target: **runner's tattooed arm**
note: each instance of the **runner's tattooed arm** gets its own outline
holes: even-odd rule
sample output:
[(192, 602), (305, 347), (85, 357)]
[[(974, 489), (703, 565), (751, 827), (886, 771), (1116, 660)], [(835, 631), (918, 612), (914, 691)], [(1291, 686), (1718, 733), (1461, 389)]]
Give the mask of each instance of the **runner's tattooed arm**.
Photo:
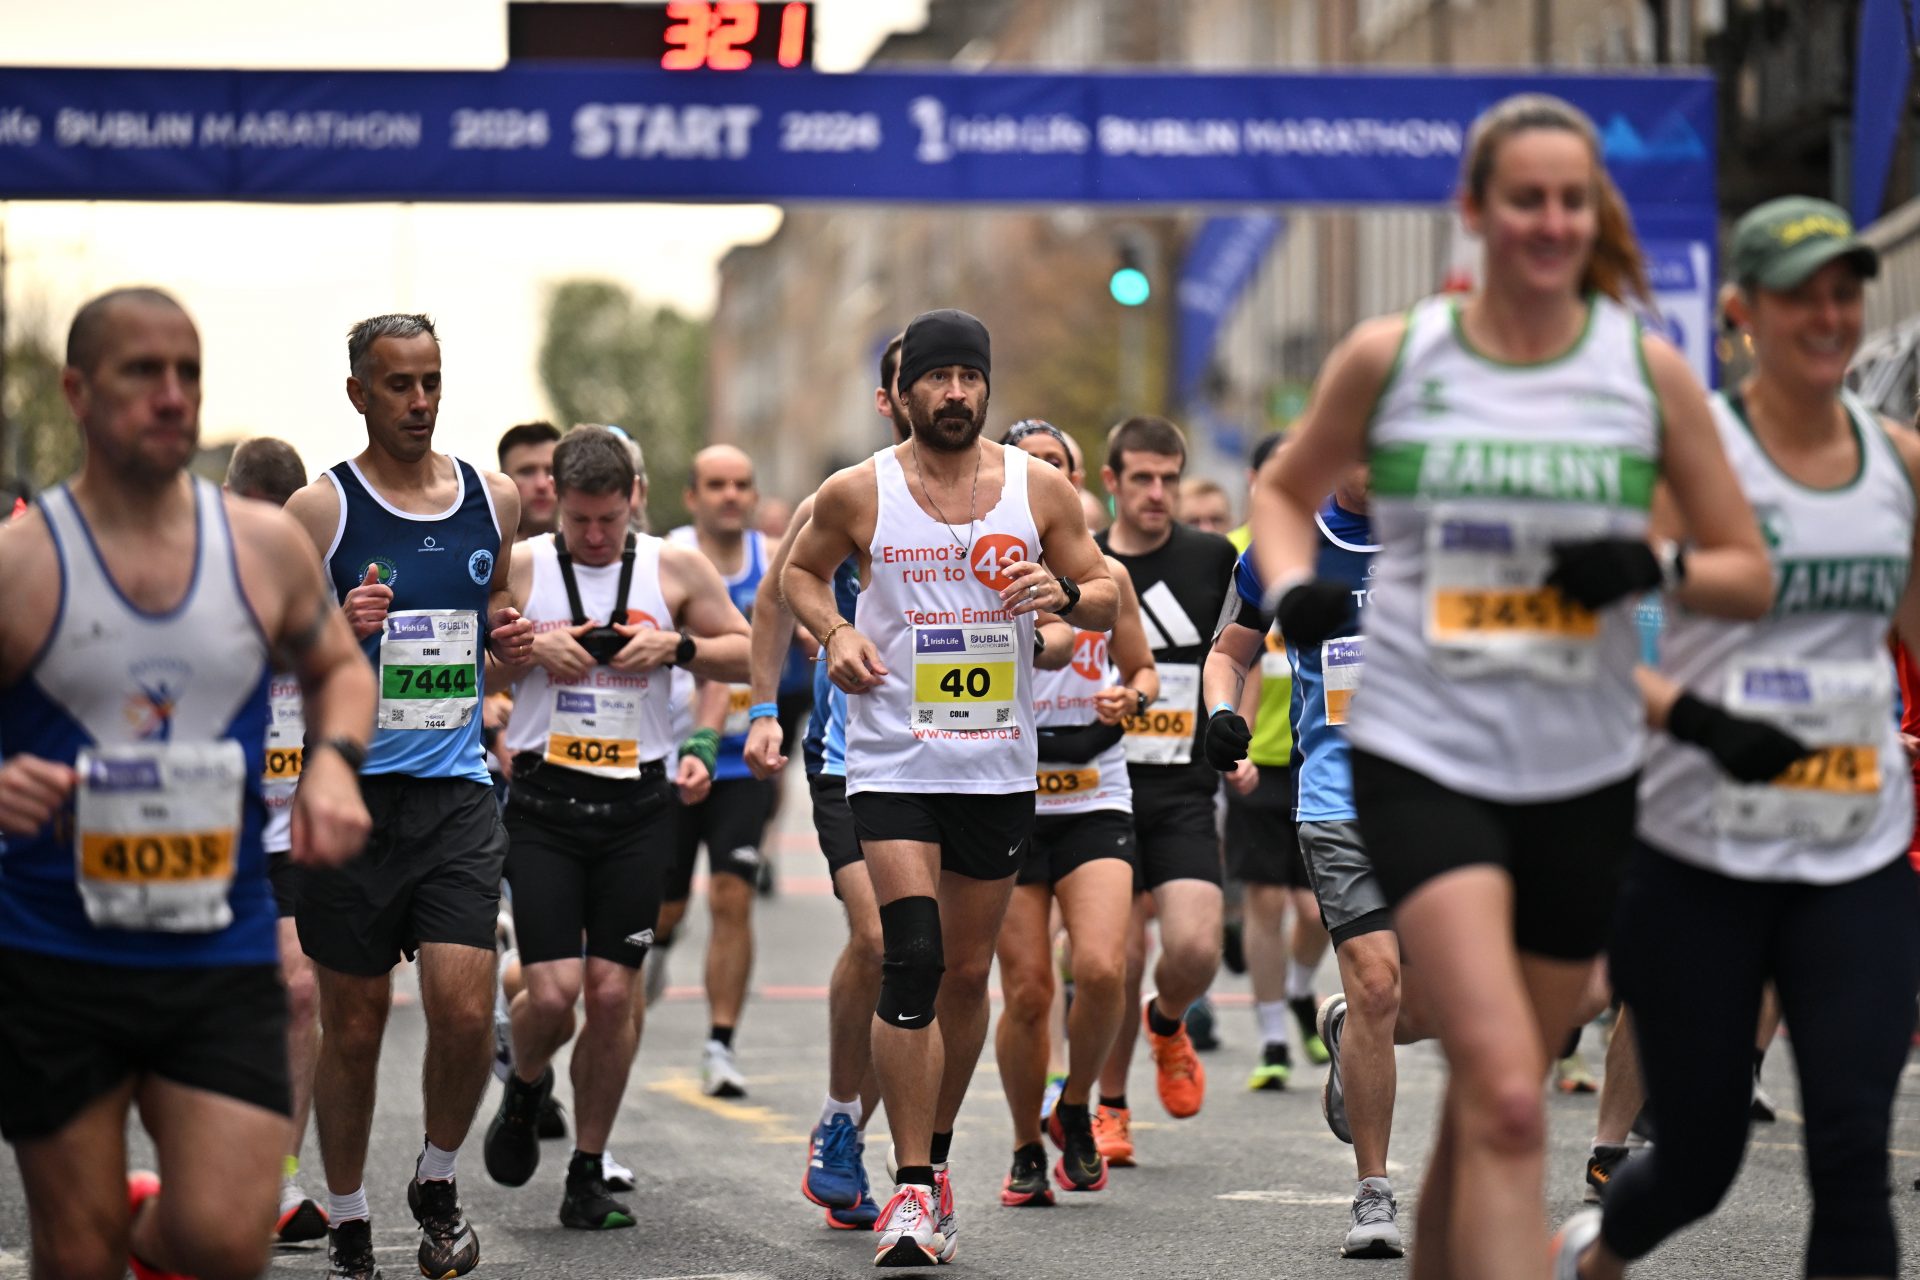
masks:
[(1029, 501), (1041, 543), (1037, 561), (1018, 562), (1003, 569), (1010, 584), (1000, 593), (1011, 613), (1067, 608), (1067, 596), (1057, 579), (1070, 578), (1080, 587), (1080, 597), (1067, 620), (1077, 628), (1104, 632), (1112, 627), (1118, 610), (1118, 593), (1103, 556), (1087, 529), (1077, 491), (1058, 471), (1042, 462), (1028, 458)]

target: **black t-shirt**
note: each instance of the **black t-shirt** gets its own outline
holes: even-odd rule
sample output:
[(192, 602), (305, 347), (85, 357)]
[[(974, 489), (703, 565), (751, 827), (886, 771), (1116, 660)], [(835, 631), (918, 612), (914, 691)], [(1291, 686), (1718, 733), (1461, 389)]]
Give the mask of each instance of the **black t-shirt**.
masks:
[[(1157, 664), (1184, 664), (1202, 668), (1227, 602), (1236, 598), (1232, 578), (1238, 554), (1228, 538), (1175, 523), (1168, 540), (1155, 550), (1139, 556), (1112, 551), (1107, 531), (1096, 536), (1098, 545), (1127, 569), (1140, 602), (1143, 624)], [(1202, 747), (1206, 717), (1203, 692), (1196, 677), (1194, 694), (1195, 724), (1191, 761), (1184, 765), (1154, 765), (1130, 763), (1129, 773), (1134, 787), (1178, 785), (1211, 792), (1218, 784), (1218, 774), (1205, 762)]]

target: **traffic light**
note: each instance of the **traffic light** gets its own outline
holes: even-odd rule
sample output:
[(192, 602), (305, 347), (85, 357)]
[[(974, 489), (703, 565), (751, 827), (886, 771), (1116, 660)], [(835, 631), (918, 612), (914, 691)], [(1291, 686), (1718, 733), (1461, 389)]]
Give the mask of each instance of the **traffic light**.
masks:
[(1109, 279), (1110, 294), (1117, 303), (1128, 308), (1143, 306), (1151, 297), (1152, 285), (1145, 268), (1145, 256), (1138, 244), (1128, 237), (1117, 244), (1118, 262)]

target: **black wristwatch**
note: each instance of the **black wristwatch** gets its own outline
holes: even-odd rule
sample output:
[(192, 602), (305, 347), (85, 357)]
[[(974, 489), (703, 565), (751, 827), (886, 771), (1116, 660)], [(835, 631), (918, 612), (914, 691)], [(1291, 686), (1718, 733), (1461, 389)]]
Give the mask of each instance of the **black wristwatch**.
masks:
[(1066, 601), (1062, 607), (1054, 611), (1057, 616), (1064, 618), (1069, 615), (1079, 602), (1081, 597), (1081, 589), (1075, 581), (1065, 576), (1059, 576), (1055, 580), (1065, 593)]
[(314, 744), (315, 749), (327, 748), (336, 752), (356, 775), (361, 772), (368, 756), (366, 747), (350, 738), (343, 736), (334, 736)]
[(684, 667), (693, 660), (696, 654), (696, 644), (694, 639), (689, 633), (682, 631), (673, 657), (669, 665), (680, 667)]
[(1134, 689), (1137, 702), (1136, 717), (1145, 717), (1152, 701), (1143, 690)]

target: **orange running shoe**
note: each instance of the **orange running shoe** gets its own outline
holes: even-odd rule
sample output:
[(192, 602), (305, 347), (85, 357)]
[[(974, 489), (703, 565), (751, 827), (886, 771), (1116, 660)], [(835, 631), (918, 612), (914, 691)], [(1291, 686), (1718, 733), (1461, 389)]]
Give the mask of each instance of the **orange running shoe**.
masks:
[(1097, 1106), (1092, 1119), (1093, 1131), (1098, 1152), (1113, 1167), (1135, 1167), (1134, 1148), (1130, 1134), (1130, 1109)]
[[(127, 1175), (128, 1197), (131, 1217), (137, 1217), (144, 1203), (160, 1192), (160, 1181), (156, 1174), (149, 1171), (132, 1171)], [(188, 1278), (164, 1271), (145, 1262), (129, 1251), (128, 1257), (131, 1271), (137, 1280), (188, 1280)]]
[(1143, 1005), (1142, 1017), (1147, 1039), (1155, 1062), (1157, 1091), (1167, 1112), (1175, 1118), (1189, 1118), (1201, 1111), (1205, 1089), (1205, 1072), (1183, 1024), (1173, 1036), (1162, 1036), (1153, 1031), (1147, 1012), (1155, 999), (1150, 995)]

